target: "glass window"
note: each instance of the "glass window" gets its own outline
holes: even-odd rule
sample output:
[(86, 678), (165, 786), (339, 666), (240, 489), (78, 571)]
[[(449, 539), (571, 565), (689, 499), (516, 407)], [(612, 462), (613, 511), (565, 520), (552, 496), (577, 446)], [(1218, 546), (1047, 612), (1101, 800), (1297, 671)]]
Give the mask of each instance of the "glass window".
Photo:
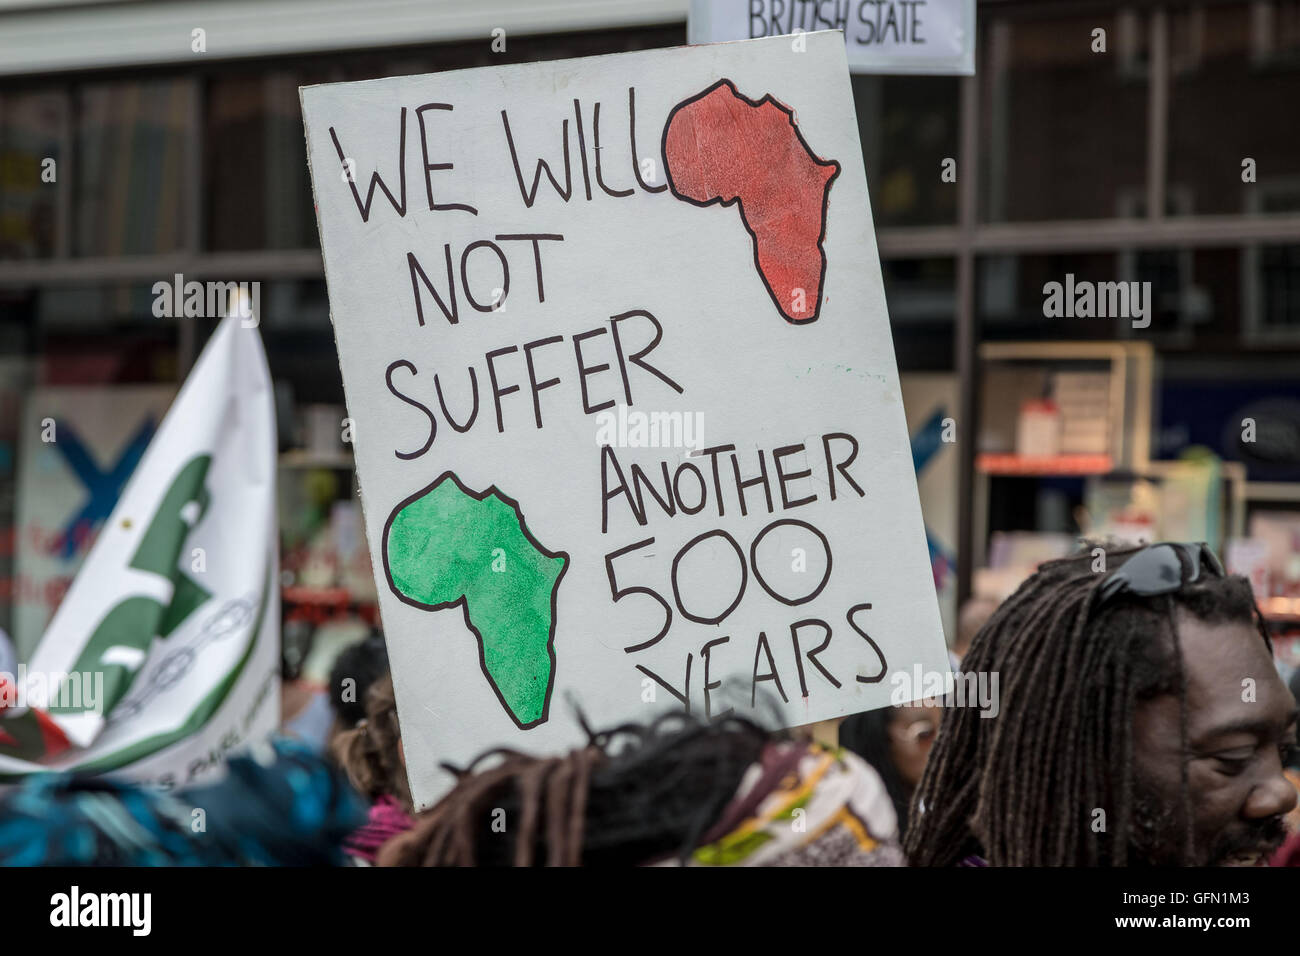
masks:
[(61, 175), (67, 172), (63, 139), (68, 112), (67, 96), (59, 90), (30, 93), (12, 93), (0, 95), (0, 260), (53, 257), (58, 249), (60, 190), (69, 187)]
[(106, 385), (177, 382), (179, 327), (176, 319), (155, 317), (152, 283), (132, 284), (60, 285), (47, 287), (32, 295), (31, 317), (28, 321), (28, 345), (35, 362), (35, 382), (39, 385)]
[(1300, 344), (1300, 244), (1246, 247), (1241, 253), (1243, 286), (1243, 311), (1247, 341)]
[(945, 371), (955, 368), (953, 347), (956, 306), (955, 260), (950, 258), (882, 260), (882, 273), (898, 363), (901, 371)]
[[(1260, 2), (1186, 6), (1170, 11), (1171, 66), (1168, 151), (1169, 193), (1183, 197), (1172, 214), (1256, 214), (1300, 211), (1300, 129), (1286, 114), (1300, 96), (1300, 4), (1294, 0), (1260, 0)], [(1253, 160), (1253, 170), (1242, 168), (1246, 160)], [(1253, 176), (1254, 182), (1243, 181), (1243, 176)]]
[[(991, 15), (982, 30), (980, 141), (981, 145), (980, 217), (987, 222), (1108, 218), (1133, 216), (1131, 196), (1144, 194), (1146, 181), (1149, 17), (1129, 10), (1037, 19)], [(1105, 52), (1093, 52), (1103, 38), (1093, 31), (1104, 30)]]
[(857, 117), (876, 227), (951, 224), (956, 221), (958, 186), (941, 178), (943, 160), (958, 157), (959, 133), (959, 81), (952, 77), (891, 76), (858, 76), (852, 78)]
[(207, 247), (215, 251), (262, 249), (308, 249), (318, 245), (298, 86), (326, 81), (329, 77), (313, 77), (296, 72), (256, 71), (215, 77), (209, 83), (205, 144)]
[(1133, 330), (1132, 335), (1148, 338), (1159, 348), (1236, 349), (1240, 343), (1241, 286), (1239, 282), (1240, 251), (1232, 248), (1171, 248), (1122, 251), (1119, 255), (1121, 279), (1151, 284), (1151, 324), (1146, 330)]
[(285, 280), (262, 283), (262, 308), (260, 329), (273, 379), (294, 403), (343, 402), (343, 391), (324, 280)]
[(75, 162), (76, 190), (76, 254), (82, 256), (114, 256), (173, 252), (185, 247), (188, 222), (187, 195), (195, 188), (190, 171), (189, 133), (196, 114), (189, 83), (181, 79), (151, 79), (145, 80), (89, 84), (78, 89)]
[(1063, 297), (1067, 288), (1076, 289), (1084, 282), (1093, 283), (1118, 281), (1121, 277), (1116, 254), (1111, 251), (1079, 254), (995, 255), (979, 257), (976, 271), (976, 306), (982, 340), (1093, 340), (1121, 338), (1123, 322), (1113, 318), (1079, 317), (1049, 307), (1049, 283), (1059, 283)]
[[(985, 340), (1061, 340), (1144, 339), (1163, 351), (1233, 355), (1255, 339), (1300, 342), (1300, 246), (1222, 247), (1129, 249), (1081, 254), (999, 255), (979, 258), (977, 273), (977, 307), (982, 321), (981, 334)], [(1060, 285), (1061, 309), (1049, 308), (1050, 282)], [(1125, 288), (1112, 294), (1112, 287), (1101, 283), (1119, 283)], [(1079, 313), (1090, 308), (1091, 316)]]

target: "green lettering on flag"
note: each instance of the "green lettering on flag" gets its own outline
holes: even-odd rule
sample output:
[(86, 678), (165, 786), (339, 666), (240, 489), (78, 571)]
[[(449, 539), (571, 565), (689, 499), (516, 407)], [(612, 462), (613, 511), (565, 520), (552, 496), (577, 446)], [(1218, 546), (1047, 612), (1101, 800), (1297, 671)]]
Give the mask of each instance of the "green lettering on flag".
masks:
[[(207, 510), (212, 497), (204, 484), (211, 461), (210, 455), (199, 455), (190, 460), (176, 475), (154, 514), (130, 565), (135, 569), (155, 573), (173, 580), (173, 594), (167, 607), (151, 597), (135, 596), (124, 599), (105, 615), (86, 644), (71, 671), (78, 674), (100, 672), (104, 675), (103, 713), (108, 714), (128, 691), (155, 637), (167, 637), (212, 595), (180, 569), (180, 558), (186, 537)], [(86, 702), (63, 692), (49, 709), (53, 715), (84, 712)], [(110, 648), (138, 652), (119, 662), (105, 663), (104, 659)], [(198, 515), (185, 515), (189, 503), (197, 503)]]

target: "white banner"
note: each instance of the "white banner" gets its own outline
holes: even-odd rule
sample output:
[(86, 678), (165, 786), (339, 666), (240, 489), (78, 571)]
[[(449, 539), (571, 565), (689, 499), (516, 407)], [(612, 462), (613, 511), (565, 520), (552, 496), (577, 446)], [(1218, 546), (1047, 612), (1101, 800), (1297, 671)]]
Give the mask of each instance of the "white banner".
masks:
[(35, 651), (15, 675), (0, 675), (0, 775), (6, 778), (35, 771), (115, 772), (167, 788), (193, 785), (235, 748), (271, 733), (278, 721), (278, 553), (275, 488), (276, 440), (272, 389), (258, 331), (232, 316), (222, 321), (155, 435)]
[[(975, 74), (976, 0), (692, 0), (688, 20), (688, 40), (695, 44), (836, 30), (842, 31), (851, 72), (867, 74)], [(801, 42), (796, 35), (789, 43)]]

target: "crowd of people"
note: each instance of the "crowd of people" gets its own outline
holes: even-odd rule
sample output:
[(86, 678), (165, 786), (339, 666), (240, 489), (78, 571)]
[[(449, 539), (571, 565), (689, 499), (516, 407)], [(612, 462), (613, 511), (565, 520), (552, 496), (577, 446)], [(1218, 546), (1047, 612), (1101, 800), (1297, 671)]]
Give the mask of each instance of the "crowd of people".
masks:
[(842, 722), (836, 747), (796, 731), (775, 732), (735, 715), (708, 722), (675, 712), (648, 724), (582, 729), (586, 740), (568, 753), (532, 754), (498, 748), (453, 771), (455, 783), (436, 805), (419, 811), (408, 788), (398, 713), (382, 637), (375, 634), (339, 654), (326, 689), (334, 720), (319, 754), (308, 741), (281, 738), (232, 761), (223, 780), (199, 790), (164, 795), (104, 779), (49, 775), (31, 780), (0, 800), (0, 864), (324, 864), (369, 866), (692, 865), (998, 866), (1289, 865), (1300, 863), (1300, 822), (1297, 817), (1296, 699), (1275, 666), (1270, 639), (1245, 578), (1227, 575), (1207, 546), (1162, 544), (1136, 548), (1088, 548), (1078, 556), (1045, 564), (1000, 605), (979, 601), (964, 608), (952, 653), (957, 670), (1000, 675), (1001, 700), (995, 715), (939, 698), (857, 714)]

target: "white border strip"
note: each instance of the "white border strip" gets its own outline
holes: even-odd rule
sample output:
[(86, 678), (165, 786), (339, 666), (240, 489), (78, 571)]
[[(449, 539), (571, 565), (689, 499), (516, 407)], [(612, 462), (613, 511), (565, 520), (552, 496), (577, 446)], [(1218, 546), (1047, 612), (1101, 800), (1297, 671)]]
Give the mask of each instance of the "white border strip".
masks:
[[(224, 0), (220, 3), (171, 0), (148, 2), (102, 2), (70, 8), (63, 0), (44, 0), (40, 7), (14, 0), (0, 0), (0, 76), (151, 64), (190, 63), (199, 58), (265, 57), (327, 51), (481, 39), (489, 45), (493, 28), (502, 27), (509, 36), (651, 25), (686, 21), (688, 0), (443, 0)], [(206, 30), (206, 53), (192, 53), (191, 38), (194, 28)]]

